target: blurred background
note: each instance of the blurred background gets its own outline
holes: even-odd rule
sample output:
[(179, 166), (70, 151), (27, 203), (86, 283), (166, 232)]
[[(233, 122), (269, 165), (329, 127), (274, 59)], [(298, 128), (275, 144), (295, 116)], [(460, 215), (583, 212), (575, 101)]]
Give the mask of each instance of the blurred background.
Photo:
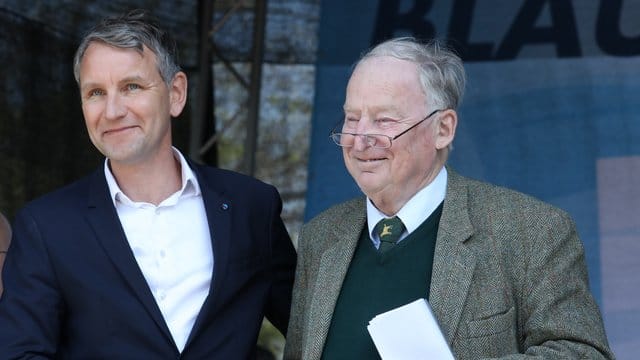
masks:
[[(295, 243), (301, 224), (332, 204), (360, 194), (344, 168), (340, 151), (327, 139), (330, 130), (340, 118), (344, 92), (352, 64), (373, 44), (393, 36), (448, 39), (464, 59), (468, 77), (467, 94), (459, 111), (460, 123), (450, 163), (459, 173), (520, 190), (567, 210), (574, 218), (585, 246), (592, 289), (601, 308), (612, 347), (619, 359), (633, 359), (640, 350), (640, 278), (636, 275), (640, 270), (640, 118), (637, 111), (640, 95), (640, 0), (208, 0), (155, 1), (0, 0), (0, 210), (10, 218), (25, 202), (91, 172), (103, 160), (87, 137), (72, 71), (72, 57), (82, 33), (101, 18), (135, 8), (149, 8), (176, 37), (180, 50), (180, 61), (190, 80), (189, 108), (173, 123), (176, 147), (201, 162), (250, 174), (277, 186), (284, 200), (283, 217)], [(266, 322), (259, 341), (268, 356), (280, 357), (284, 339)]]

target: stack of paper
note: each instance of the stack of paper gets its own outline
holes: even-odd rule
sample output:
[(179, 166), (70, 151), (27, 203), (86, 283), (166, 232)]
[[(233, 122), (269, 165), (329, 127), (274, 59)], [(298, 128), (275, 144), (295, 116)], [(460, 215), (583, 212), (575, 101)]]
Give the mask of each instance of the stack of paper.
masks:
[(367, 328), (380, 355), (385, 360), (441, 359), (448, 360), (455, 360), (426, 300), (419, 299), (411, 303), (378, 315), (371, 320)]

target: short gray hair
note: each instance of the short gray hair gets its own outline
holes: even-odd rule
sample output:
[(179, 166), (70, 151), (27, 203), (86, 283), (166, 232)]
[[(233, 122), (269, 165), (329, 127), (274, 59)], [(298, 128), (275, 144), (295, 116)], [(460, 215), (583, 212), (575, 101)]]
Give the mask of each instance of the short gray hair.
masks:
[(170, 84), (175, 74), (181, 70), (178, 62), (177, 45), (169, 33), (161, 29), (157, 20), (144, 10), (134, 10), (118, 17), (105, 18), (95, 26), (83, 37), (74, 57), (74, 74), (76, 82), (80, 84), (80, 64), (85, 53), (90, 44), (94, 42), (100, 42), (118, 48), (129, 48), (134, 49), (142, 53), (145, 46), (156, 55), (156, 63), (159, 72), (165, 83)]
[(403, 37), (389, 40), (381, 43), (363, 55), (356, 64), (356, 68), (360, 63), (370, 58), (381, 56), (388, 56), (415, 63), (419, 70), (420, 83), (430, 105), (439, 108), (447, 108), (456, 110), (461, 103), (463, 98), (466, 79), (464, 67), (461, 59), (453, 50), (438, 40), (433, 40), (427, 43), (422, 43), (411, 37)]

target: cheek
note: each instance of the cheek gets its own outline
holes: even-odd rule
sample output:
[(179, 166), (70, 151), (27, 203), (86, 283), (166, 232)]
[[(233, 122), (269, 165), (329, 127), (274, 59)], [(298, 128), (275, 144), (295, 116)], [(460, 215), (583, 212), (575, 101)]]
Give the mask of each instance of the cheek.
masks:
[(84, 104), (82, 107), (83, 116), (85, 120), (86, 125), (89, 127), (96, 124), (98, 120), (97, 119), (99, 118), (100, 110), (98, 104), (92, 103), (88, 103), (90, 104)]
[(409, 143), (406, 149), (409, 153), (410, 156), (417, 157), (423, 157), (428, 156), (428, 153), (435, 151), (435, 142), (436, 138), (431, 129), (431, 127), (428, 127), (417, 134)]
[(403, 177), (411, 173), (419, 172), (420, 170), (428, 160), (428, 148), (424, 145), (423, 140), (417, 139), (413, 139), (415, 140), (410, 142), (400, 151), (394, 152), (393, 161), (393, 169), (391, 172), (394, 177)]
[(144, 104), (140, 104), (141, 106), (137, 107), (131, 111), (135, 113), (138, 118), (143, 119), (170, 119), (175, 116), (172, 114), (170, 105), (168, 103), (164, 103), (149, 101)]
[(348, 164), (350, 162), (350, 158), (349, 151), (347, 148), (340, 148), (342, 149), (342, 153), (344, 162)]
[(351, 158), (350, 152), (343, 148), (342, 154), (343, 156), (344, 165), (347, 171), (352, 178), (358, 178), (361, 172), (360, 173), (358, 165), (356, 162), (352, 156)]

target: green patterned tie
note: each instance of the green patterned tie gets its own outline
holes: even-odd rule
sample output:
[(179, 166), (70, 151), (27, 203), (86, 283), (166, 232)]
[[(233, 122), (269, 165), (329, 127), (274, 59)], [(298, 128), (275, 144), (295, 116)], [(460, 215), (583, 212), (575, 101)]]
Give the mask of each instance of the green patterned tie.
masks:
[(377, 233), (380, 239), (379, 251), (383, 253), (389, 250), (396, 244), (399, 239), (405, 228), (405, 227), (401, 220), (396, 215), (392, 218), (386, 218), (379, 221), (376, 225), (374, 229), (375, 233)]

